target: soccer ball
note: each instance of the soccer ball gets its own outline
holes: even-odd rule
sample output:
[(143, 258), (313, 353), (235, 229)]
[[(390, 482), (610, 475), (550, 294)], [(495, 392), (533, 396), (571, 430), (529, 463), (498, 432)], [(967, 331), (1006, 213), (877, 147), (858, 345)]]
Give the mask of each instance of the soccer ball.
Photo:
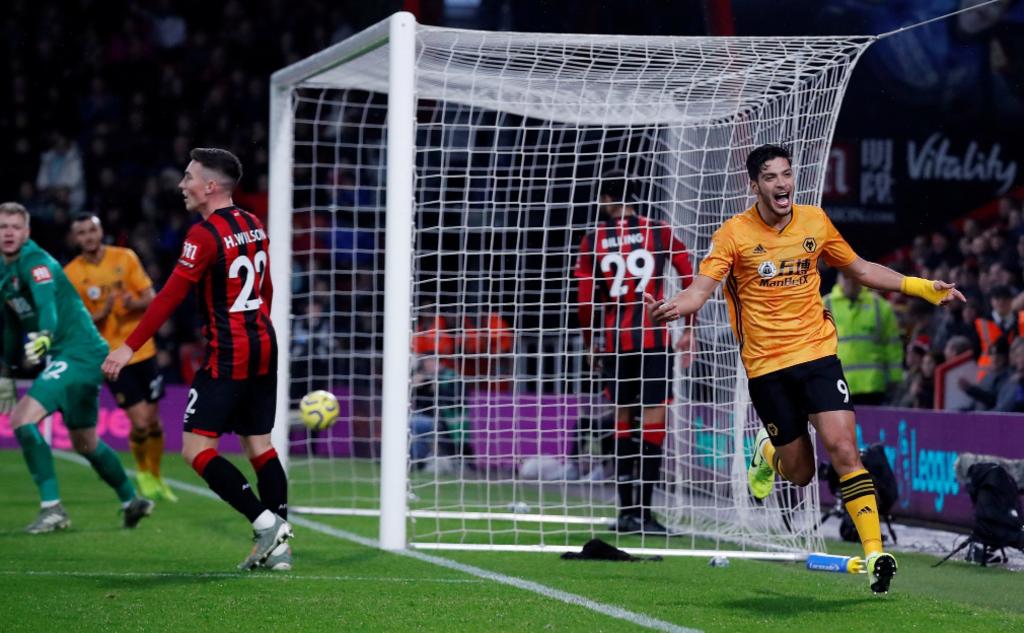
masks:
[(300, 418), (304, 425), (311, 430), (317, 431), (329, 428), (336, 422), (340, 411), (340, 407), (337, 398), (331, 393), (325, 390), (316, 390), (304, 395), (299, 404)]

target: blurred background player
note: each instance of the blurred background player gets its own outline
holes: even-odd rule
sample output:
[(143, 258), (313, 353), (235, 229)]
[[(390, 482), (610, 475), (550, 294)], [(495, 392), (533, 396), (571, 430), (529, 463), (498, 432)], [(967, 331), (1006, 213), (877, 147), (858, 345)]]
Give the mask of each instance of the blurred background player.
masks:
[[(592, 350), (595, 302), (602, 305), (603, 352), (593, 352), (603, 376), (605, 393), (616, 406), (616, 473), (619, 513), (615, 528), (620, 532), (667, 533), (667, 529), (652, 516), (651, 507), (654, 486), (660, 479), (666, 428), (667, 403), (671, 400), (672, 363), (669, 328), (652, 322), (642, 303), (645, 292), (660, 298), (664, 297), (666, 265), (671, 264), (678, 274), (683, 288), (687, 287), (692, 279), (692, 270), (685, 245), (674, 235), (670, 225), (636, 214), (633, 185), (623, 170), (611, 170), (603, 174), (598, 191), (598, 205), (603, 215), (594, 231), (583, 237), (574, 274), (577, 280), (577, 311), (586, 349)], [(692, 336), (688, 326), (677, 347), (690, 351)], [(633, 496), (637, 478), (640, 482), (640, 498)]]
[[(191, 159), (179, 184), (186, 208), (203, 216), (186, 234), (177, 266), (123, 344), (109, 353), (101, 368), (112, 382), (195, 286), (204, 322), (203, 331), (208, 344), (205, 361), (192, 383), (184, 415), (182, 455), (214, 492), (250, 521), (254, 531), (252, 551), (237, 567), (246, 571), (262, 566), (277, 570), (291, 570), (293, 557), (286, 541), (293, 535), (287, 520), (287, 478), (270, 438), (276, 410), (277, 356), (276, 338), (270, 315), (273, 291), (269, 267), (269, 240), (259, 219), (234, 205), (232, 194), (243, 172), (239, 159), (224, 149), (198, 148), (190, 152)], [(244, 475), (217, 451), (220, 436), (227, 431), (236, 434), (257, 474), (258, 498)]]
[[(105, 483), (114, 489), (121, 503), (125, 527), (133, 528), (152, 511), (155, 503), (137, 495), (117, 455), (96, 433), (100, 391), (103, 378), (98, 361), (107, 350), (107, 345), (100, 336), (77, 294), (56, 261), (30, 239), (30, 219), (27, 210), (17, 202), (0, 203), (0, 251), (4, 255), (0, 270), (0, 291), (3, 303), (3, 344), (5, 365), (0, 383), (0, 411), (10, 412), (10, 423), (41, 496), (41, 513), (26, 529), (31, 535), (69, 528), (70, 519), (61, 504), (51, 449), (42, 437), (36, 425), (51, 412), (60, 411), (75, 451), (84, 456)], [(11, 369), (23, 361), (26, 368), (43, 368), (26, 393), (15, 405), (16, 395)]]
[(949, 283), (904, 276), (890, 269), (859, 258), (820, 208), (794, 204), (795, 178), (789, 151), (781, 147), (763, 144), (748, 155), (746, 163), (755, 205), (725, 221), (712, 237), (712, 245), (690, 287), (666, 302), (647, 292), (643, 297), (654, 321), (672, 321), (698, 311), (724, 279), (732, 324), (747, 375), (751, 401), (763, 425), (756, 438), (748, 479), (752, 495), (761, 501), (771, 493), (776, 473), (800, 487), (812, 481), (817, 463), (806, 423), (811, 420), (840, 478), (840, 491), (846, 510), (853, 519), (865, 553), (871, 591), (885, 594), (898, 567), (893, 555), (883, 552), (877, 502), (873, 481), (861, 462), (856, 439), (854, 405), (838, 358), (836, 328), (820, 296), (819, 258), (867, 287), (921, 297), (935, 305), (965, 298)]
[[(65, 273), (77, 291), (97, 328), (111, 349), (116, 349), (136, 326), (155, 294), (152, 283), (135, 252), (128, 248), (103, 244), (104, 234), (100, 219), (95, 214), (85, 213), (75, 217), (71, 226), (72, 237), (82, 252), (64, 267)], [(125, 410), (132, 424), (129, 440), (136, 466), (139, 489), (144, 496), (177, 502), (177, 497), (161, 476), (160, 466), (164, 450), (164, 434), (158, 403), (164, 394), (163, 378), (157, 365), (155, 344), (151, 340), (143, 344), (116, 381), (107, 383), (119, 407)]]
[(854, 405), (883, 405), (903, 381), (903, 344), (898, 323), (891, 304), (877, 293), (865, 288), (853, 277), (840, 272), (836, 283), (831, 292), (823, 297), (823, 302), (833, 317), (838, 339), (838, 357), (842, 363)]

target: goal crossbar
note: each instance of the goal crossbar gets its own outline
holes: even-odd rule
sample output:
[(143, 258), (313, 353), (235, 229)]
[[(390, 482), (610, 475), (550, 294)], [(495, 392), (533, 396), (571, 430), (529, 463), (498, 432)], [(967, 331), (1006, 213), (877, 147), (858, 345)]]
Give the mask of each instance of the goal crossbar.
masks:
[[(380, 517), (380, 543), (384, 548), (568, 548), (582, 535), (594, 535), (616, 515), (615, 486), (608, 459), (601, 400), (575, 320), (572, 270), (582, 235), (595, 227), (594, 194), (607, 167), (625, 168), (636, 177), (642, 212), (667, 224), (685, 242), (693, 268), (707, 252), (714, 228), (751, 203), (743, 157), (752, 147), (769, 141), (790, 146), (798, 173), (797, 204), (819, 204), (832, 135), (850, 72), (874, 36), (736, 38), (497, 33), (418, 25), (410, 14), (401, 13), (272, 75), (270, 214), (272, 260), (292, 262), (293, 270), (276, 265), (274, 315), (279, 341), (279, 410), (273, 439), (289, 469), (295, 512)], [(785, 485), (763, 506), (752, 504), (746, 494), (745, 465), (759, 421), (748, 400), (724, 300), (718, 293), (703, 309), (694, 332), (698, 349), (689, 368), (676, 365), (665, 455), (653, 507), (673, 530), (754, 555), (796, 556), (821, 549), (816, 483), (801, 490)], [(314, 435), (283, 423), (296, 395), (318, 388), (334, 389), (345, 411), (334, 429)], [(413, 380), (425, 362), (438, 390), (444, 376), (454, 376), (454, 393), (425, 401)], [(411, 353), (413, 338), (432, 326), (438, 338), (460, 339), (454, 351), (436, 347)], [(507, 340), (478, 328), (486, 317), (507, 323)], [(688, 541), (677, 549), (707, 554)], [(637, 275), (663, 274), (633, 264)], [(511, 511), (523, 504), (536, 512)]]

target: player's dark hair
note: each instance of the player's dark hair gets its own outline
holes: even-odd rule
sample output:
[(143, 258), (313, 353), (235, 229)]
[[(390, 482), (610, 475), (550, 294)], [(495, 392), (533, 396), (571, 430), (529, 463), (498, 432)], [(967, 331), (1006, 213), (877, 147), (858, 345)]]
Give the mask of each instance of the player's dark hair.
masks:
[(233, 154), (226, 150), (218, 148), (195, 148), (190, 151), (190, 158), (208, 169), (215, 171), (230, 180), (230, 188), (234, 188), (241, 178), (243, 173), (241, 161)]
[(606, 171), (602, 174), (598, 189), (599, 196), (603, 195), (609, 197), (613, 203), (624, 203), (629, 204), (634, 200), (635, 194), (635, 189), (633, 183), (625, 171), (621, 169), (611, 169)]
[(26, 207), (19, 203), (11, 201), (0, 204), (0, 215), (20, 215), (25, 219), (26, 225), (30, 225), (30, 215)]
[(97, 224), (102, 224), (99, 216), (94, 213), (90, 212), (79, 212), (74, 215), (72, 219), (72, 224), (80, 222), (91, 221)]
[(751, 181), (757, 181), (760, 171), (765, 163), (776, 158), (784, 158), (792, 165), (792, 158), (789, 150), (781, 146), (769, 144), (765, 144), (756, 148), (749, 153), (746, 160), (746, 167)]

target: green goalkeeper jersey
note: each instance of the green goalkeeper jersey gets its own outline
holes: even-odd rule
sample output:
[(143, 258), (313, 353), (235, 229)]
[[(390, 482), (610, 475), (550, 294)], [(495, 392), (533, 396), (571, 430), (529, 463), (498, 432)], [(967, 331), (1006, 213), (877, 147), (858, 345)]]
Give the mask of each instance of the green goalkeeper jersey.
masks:
[(0, 256), (0, 295), (3, 301), (3, 357), (10, 367), (17, 365), (20, 361), (26, 335), (31, 332), (49, 331), (52, 341), (48, 355), (59, 356), (100, 363), (108, 352), (108, 346), (100, 335), (76, 290), (66, 277), (60, 264), (32, 240), (28, 240), (21, 248), (18, 258), (8, 263)]

